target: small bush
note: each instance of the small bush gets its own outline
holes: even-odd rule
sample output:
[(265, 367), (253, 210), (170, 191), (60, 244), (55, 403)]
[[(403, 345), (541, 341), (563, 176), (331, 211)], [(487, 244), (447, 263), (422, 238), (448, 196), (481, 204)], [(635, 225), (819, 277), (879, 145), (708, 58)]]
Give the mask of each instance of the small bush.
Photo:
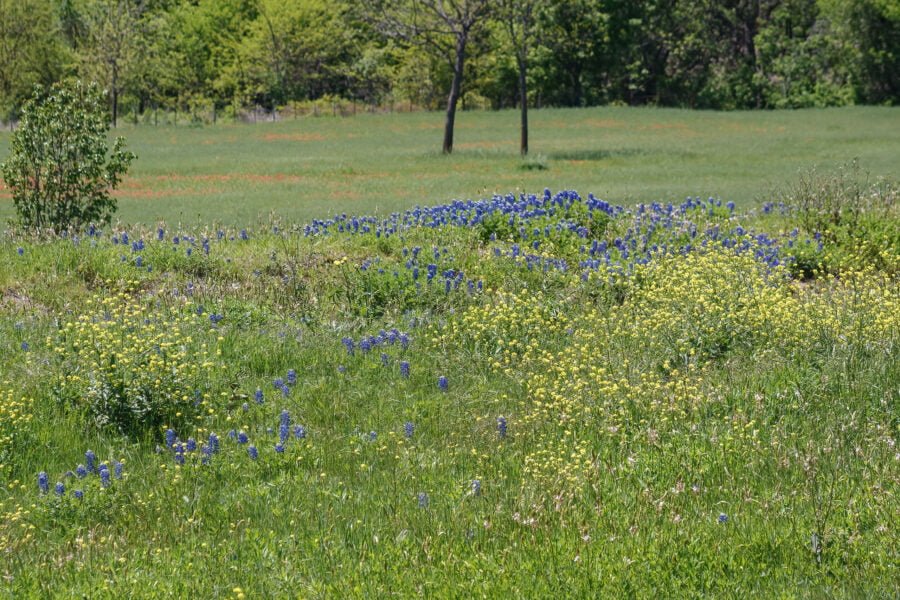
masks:
[(218, 368), (216, 356), (208, 345), (200, 342), (198, 328), (203, 316), (175, 308), (146, 308), (123, 292), (93, 297), (89, 311), (62, 326), (52, 345), (63, 375), (58, 389), (63, 399), (86, 411), (98, 425), (113, 427), (127, 433), (138, 433), (166, 424), (174, 424), (199, 414), (205, 407), (210, 375)]
[(20, 224), (28, 228), (51, 229), (57, 232), (71, 227), (80, 228), (91, 223), (109, 223), (117, 203), (110, 193), (119, 183), (135, 155), (126, 151), (124, 138), (117, 138), (110, 151), (107, 140), (108, 126), (103, 92), (94, 84), (86, 86), (78, 81), (55, 84), (48, 92), (37, 86), (33, 96), (23, 107), (20, 127), (11, 137), (9, 158), (2, 166), (3, 179), (11, 190)]

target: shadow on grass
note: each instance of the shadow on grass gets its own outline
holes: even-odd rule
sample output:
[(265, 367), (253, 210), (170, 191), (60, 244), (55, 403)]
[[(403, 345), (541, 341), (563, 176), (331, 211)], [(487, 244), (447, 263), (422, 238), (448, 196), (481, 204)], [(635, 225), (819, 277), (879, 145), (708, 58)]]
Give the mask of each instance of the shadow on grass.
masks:
[(583, 149), (556, 151), (548, 153), (548, 159), (556, 160), (599, 161), (614, 158), (647, 155), (652, 153), (643, 149), (627, 148), (625, 149)]

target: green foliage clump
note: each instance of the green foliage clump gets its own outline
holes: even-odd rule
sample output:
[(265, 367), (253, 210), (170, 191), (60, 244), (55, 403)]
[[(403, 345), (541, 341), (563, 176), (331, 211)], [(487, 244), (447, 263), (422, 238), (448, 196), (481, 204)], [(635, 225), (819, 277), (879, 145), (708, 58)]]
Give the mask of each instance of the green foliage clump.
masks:
[(52, 345), (61, 373), (59, 392), (63, 399), (82, 409), (100, 426), (110, 426), (127, 433), (137, 433), (198, 416), (208, 403), (208, 395), (204, 395), (211, 372), (219, 366), (210, 345), (195, 339), (198, 315), (188, 316), (176, 308), (149, 309), (124, 292), (91, 298), (84, 314), (63, 325)]
[(10, 189), (20, 223), (27, 228), (48, 228), (58, 232), (71, 227), (78, 228), (93, 223), (109, 223), (116, 208), (116, 201), (109, 192), (116, 188), (136, 155), (125, 150), (125, 138), (117, 137), (110, 152), (107, 140), (108, 125), (102, 92), (95, 84), (87, 85), (77, 81), (57, 83), (48, 92), (36, 86), (33, 97), (24, 105), (21, 124), (11, 138), (9, 159), (2, 165), (3, 178)]

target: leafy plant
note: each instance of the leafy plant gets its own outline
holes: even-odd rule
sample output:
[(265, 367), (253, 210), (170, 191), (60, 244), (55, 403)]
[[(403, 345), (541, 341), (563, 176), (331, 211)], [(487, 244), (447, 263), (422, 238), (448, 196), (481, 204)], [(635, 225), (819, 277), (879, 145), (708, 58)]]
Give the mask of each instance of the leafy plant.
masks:
[(11, 138), (10, 157), (2, 166), (3, 177), (11, 191), (20, 224), (28, 228), (51, 229), (57, 232), (71, 227), (79, 228), (92, 223), (108, 223), (116, 209), (116, 201), (109, 192), (117, 187), (136, 155), (125, 150), (125, 138), (117, 137), (110, 150), (107, 139), (108, 125), (103, 94), (96, 84), (85, 85), (79, 81), (66, 81), (55, 85), (47, 91), (37, 85), (32, 98), (23, 107), (21, 124)]

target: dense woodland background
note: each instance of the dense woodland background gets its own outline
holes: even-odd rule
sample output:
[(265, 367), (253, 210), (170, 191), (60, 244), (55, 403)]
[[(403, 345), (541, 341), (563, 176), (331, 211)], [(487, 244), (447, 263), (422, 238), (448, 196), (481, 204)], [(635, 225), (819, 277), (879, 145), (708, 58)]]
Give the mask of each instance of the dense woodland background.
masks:
[[(14, 119), (36, 83), (49, 84), (68, 76), (97, 81), (108, 90), (113, 116), (139, 116), (161, 108), (195, 114), (212, 110), (228, 115), (247, 107), (273, 108), (341, 99), (381, 106), (440, 108), (446, 106), (459, 53), (460, 33), (464, 33), (465, 76), (461, 78), (460, 100), (462, 108), (501, 108), (519, 105), (521, 67), (526, 64), (527, 98), (532, 106), (584, 106), (614, 103), (724, 109), (800, 107), (862, 103), (895, 104), (900, 100), (900, 3), (892, 0), (529, 0), (514, 2), (477, 0), (352, 2), (348, 0), (0, 0), (0, 120)], [(442, 5), (447, 11), (442, 15), (431, 10)]]

